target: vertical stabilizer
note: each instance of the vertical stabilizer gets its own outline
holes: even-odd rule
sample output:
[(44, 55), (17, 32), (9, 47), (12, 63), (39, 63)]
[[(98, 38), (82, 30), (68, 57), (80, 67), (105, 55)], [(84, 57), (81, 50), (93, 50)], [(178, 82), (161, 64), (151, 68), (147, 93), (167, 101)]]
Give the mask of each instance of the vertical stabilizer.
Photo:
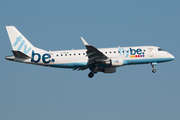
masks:
[(37, 48), (32, 45), (19, 31), (13, 26), (6, 26), (6, 27), (8, 34), (12, 47), (13, 51), (19, 51), (23, 53), (28, 56), (31, 56), (32, 52), (32, 50), (39, 51), (44, 51), (42, 50)]

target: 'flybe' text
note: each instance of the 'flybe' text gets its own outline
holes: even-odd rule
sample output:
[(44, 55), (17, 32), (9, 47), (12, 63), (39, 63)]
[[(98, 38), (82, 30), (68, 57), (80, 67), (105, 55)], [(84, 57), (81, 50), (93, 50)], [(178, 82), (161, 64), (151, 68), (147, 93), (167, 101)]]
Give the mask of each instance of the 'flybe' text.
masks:
[(123, 48), (119, 48), (120, 54), (121, 55), (125, 55), (125, 57), (129, 57), (129, 54), (131, 58), (136, 57), (144, 57), (144, 53), (140, 48), (136, 49), (129, 48), (128, 50)]
[[(32, 51), (32, 55), (31, 62), (37, 63), (40, 62), (41, 58), (41, 55), (39, 53), (35, 53), (33, 49)], [(47, 63), (45, 64), (52, 62), (50, 61), (55, 62), (55, 59), (51, 59), (53, 60), (49, 59), (51, 58), (51, 55), (46, 53), (42, 55), (42, 59), (43, 63)], [(36, 59), (37, 60), (34, 59), (35, 57)]]
[(50, 59), (51, 57), (51, 55), (46, 53), (41, 56), (39, 53), (35, 53), (30, 46), (27, 50), (28, 45), (27, 45), (25, 40), (21, 40), (24, 38), (21, 36), (20, 36), (16, 38), (16, 40), (13, 45), (13, 46), (18, 48), (16, 49), (19, 51), (21, 51), (21, 50), (23, 47), (24, 45), (24, 49), (22, 51), (25, 55), (26, 54), (30, 52), (31, 50), (32, 50), (32, 54), (31, 58), (31, 62), (37, 63), (40, 62), (41, 58), (43, 63), (48, 63), (53, 62), (56, 60), (54, 59)]
[(22, 37), (23, 36), (18, 36), (20, 37), (17, 37), (15, 42), (14, 42), (13, 46), (16, 47), (19, 42), (22, 42), (20, 44), (17, 49), (19, 52), (24, 45), (24, 48), (23, 53), (27, 54), (32, 48), (30, 46), (27, 50), (27, 44), (25, 44), (25, 40), (23, 40), (21, 41)]

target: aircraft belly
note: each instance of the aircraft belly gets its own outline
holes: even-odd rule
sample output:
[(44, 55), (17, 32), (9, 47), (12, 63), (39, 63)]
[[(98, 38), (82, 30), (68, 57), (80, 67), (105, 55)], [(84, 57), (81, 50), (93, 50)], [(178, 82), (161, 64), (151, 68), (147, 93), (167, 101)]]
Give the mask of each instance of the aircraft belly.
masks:
[(125, 60), (123, 61), (124, 65), (133, 64), (146, 64), (154, 62), (158, 62), (157, 63), (170, 61), (170, 59), (168, 58), (148, 58), (146, 59), (137, 59)]
[(76, 62), (72, 63), (64, 63), (54, 64), (48, 65), (52, 67), (66, 68), (77, 68), (75, 67), (79, 68), (84, 67), (87, 65), (87, 62)]

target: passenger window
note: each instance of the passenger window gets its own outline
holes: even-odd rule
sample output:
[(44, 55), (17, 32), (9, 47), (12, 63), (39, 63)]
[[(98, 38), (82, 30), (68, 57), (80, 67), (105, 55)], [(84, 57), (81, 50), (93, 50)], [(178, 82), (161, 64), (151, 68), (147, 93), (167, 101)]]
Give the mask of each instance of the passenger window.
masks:
[(80, 56), (80, 53), (79, 54)]
[(63, 54), (60, 55), (63, 56)]
[(75, 52), (74, 55), (76, 55)]
[(116, 51), (113, 52), (116, 53)]

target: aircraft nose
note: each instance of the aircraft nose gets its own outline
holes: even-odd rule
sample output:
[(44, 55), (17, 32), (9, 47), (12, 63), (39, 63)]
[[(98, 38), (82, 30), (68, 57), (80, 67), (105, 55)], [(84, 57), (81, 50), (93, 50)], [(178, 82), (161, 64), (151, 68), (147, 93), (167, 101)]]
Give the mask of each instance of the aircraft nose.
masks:
[(176, 58), (171, 54), (169, 52), (169, 57), (172, 61), (173, 60)]

